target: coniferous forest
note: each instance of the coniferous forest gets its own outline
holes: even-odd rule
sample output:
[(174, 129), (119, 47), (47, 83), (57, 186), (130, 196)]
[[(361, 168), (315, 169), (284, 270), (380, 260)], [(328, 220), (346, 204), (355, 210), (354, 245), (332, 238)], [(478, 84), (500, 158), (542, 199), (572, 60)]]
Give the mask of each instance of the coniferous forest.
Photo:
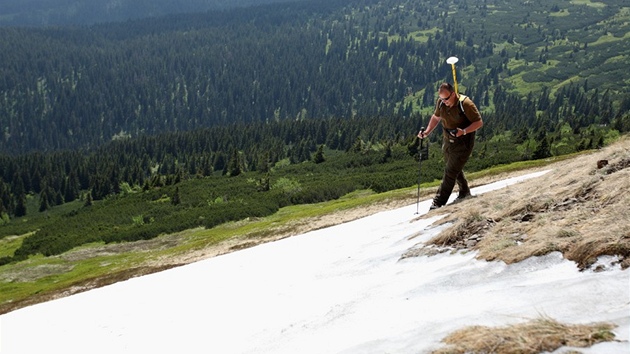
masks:
[[(630, 91), (625, 67), (630, 55), (630, 12), (622, 0), (580, 3), (557, 0), (520, 3), (505, 1), (463, 1), (328, 0), (270, 4), (253, 8), (237, 8), (110, 23), (31, 28), (10, 26), (0, 27), (0, 193), (0, 237), (31, 233), (14, 253), (1, 259), (2, 264), (37, 254), (54, 255), (89, 242), (133, 241), (199, 226), (210, 227), (229, 221), (272, 214), (282, 206), (331, 200), (361, 188), (379, 192), (411, 186), (417, 183), (418, 129), (426, 124), (434, 107), (437, 88), (442, 81), (452, 82), (451, 69), (444, 60), (453, 54), (459, 58), (457, 66), (460, 91), (473, 99), (481, 110), (485, 124), (478, 134), (475, 152), (466, 170), (479, 170), (499, 164), (550, 157), (595, 148), (630, 130)], [(429, 158), (421, 174), (425, 182), (441, 178), (440, 135), (433, 133)]]
[(184, 1), (162, 0), (93, 0), (89, 1), (73, 0), (4, 0), (0, 5), (0, 26), (42, 26), (77, 25), (87, 25), (96, 23), (117, 22), (133, 19), (164, 16), (169, 14), (203, 12), (211, 10), (216, 10), (286, 2), (305, 1), (303, 0), (188, 0)]

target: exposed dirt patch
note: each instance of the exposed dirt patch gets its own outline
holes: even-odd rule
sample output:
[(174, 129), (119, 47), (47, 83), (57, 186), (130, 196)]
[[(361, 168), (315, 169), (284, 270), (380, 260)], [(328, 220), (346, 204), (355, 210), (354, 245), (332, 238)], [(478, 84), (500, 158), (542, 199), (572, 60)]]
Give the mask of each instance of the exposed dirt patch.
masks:
[(185, 232), (164, 236), (149, 240), (143, 240), (132, 242), (117, 243), (85, 248), (81, 248), (69, 251), (57, 257), (59, 257), (68, 261), (79, 261), (104, 256), (133, 252), (147, 252), (163, 250), (177, 246), (182, 242), (182, 238), (184, 234), (190, 232), (190, 230)]
[(456, 249), (449, 247), (442, 247), (434, 245), (427, 245), (429, 246), (414, 247), (409, 249), (401, 255), (400, 259), (410, 258), (415, 257), (428, 256), (428, 257), (447, 252), (452, 252)]
[(31, 282), (50, 275), (59, 274), (70, 271), (75, 267), (69, 264), (46, 264), (30, 267), (26, 264), (12, 268), (13, 269), (9, 270), (0, 274), (0, 281), (7, 282)]
[(455, 249), (462, 249), (474, 247), (494, 225), (497, 222), (491, 218), (487, 218), (474, 211), (464, 215), (463, 219), (456, 223), (455, 225), (434, 238), (431, 243), (440, 247), (449, 247)]
[(608, 174), (614, 173), (619, 171), (630, 167), (630, 158), (625, 158), (627, 159), (623, 159), (620, 161), (611, 165), (606, 165), (608, 166), (604, 168), (604, 172)]

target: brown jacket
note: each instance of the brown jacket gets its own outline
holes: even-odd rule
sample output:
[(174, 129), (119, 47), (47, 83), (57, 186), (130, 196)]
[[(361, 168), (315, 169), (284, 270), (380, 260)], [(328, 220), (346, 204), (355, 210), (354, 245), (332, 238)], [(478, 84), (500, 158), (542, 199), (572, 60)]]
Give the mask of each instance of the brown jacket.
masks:
[[(450, 108), (439, 99), (437, 100), (434, 115), (440, 118), (443, 128), (451, 130), (459, 128), (462, 129), (466, 128), (471, 123), (482, 119), (480, 114), (476, 106), (472, 100), (466, 96), (460, 94), (458, 97), (458, 102)], [(463, 108), (463, 113), (461, 110), (460, 103)]]

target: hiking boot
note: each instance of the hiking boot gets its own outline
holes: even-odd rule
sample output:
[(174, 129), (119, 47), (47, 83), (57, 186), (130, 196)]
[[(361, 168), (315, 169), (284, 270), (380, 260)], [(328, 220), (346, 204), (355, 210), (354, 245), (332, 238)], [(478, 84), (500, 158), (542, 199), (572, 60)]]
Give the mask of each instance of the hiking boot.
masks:
[(454, 201), (454, 203), (460, 202), (466, 199), (468, 199), (472, 197), (472, 195), (469, 191), (468, 193), (460, 194), (458, 196)]
[(429, 211), (437, 209), (442, 207), (442, 205), (440, 205), (435, 202), (433, 202), (429, 209)]

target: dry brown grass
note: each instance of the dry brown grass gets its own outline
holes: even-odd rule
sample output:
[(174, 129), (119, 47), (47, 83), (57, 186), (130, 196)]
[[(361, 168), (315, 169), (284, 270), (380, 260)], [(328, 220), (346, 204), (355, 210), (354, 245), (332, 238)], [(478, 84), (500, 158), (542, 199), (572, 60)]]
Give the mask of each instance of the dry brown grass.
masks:
[[(479, 258), (489, 260), (501, 260), (507, 263), (515, 263), (532, 256), (539, 256), (554, 251), (561, 251), (567, 259), (575, 261), (581, 269), (589, 267), (602, 255), (618, 255), (623, 268), (630, 266), (630, 137), (626, 137), (617, 143), (599, 151), (570, 160), (562, 161), (548, 167), (551, 171), (543, 176), (471, 199), (439, 210), (451, 214), (440, 222), (454, 222), (453, 226), (428, 243), (437, 246), (449, 245), (455, 249), (472, 248), (479, 251)], [(607, 167), (597, 170), (597, 160), (609, 160)]]
[(560, 323), (550, 318), (542, 317), (528, 322), (504, 327), (496, 327), (472, 326), (457, 331), (444, 338), (443, 342), (450, 345), (432, 353), (437, 354), (489, 353), (521, 354), (540, 353), (546, 351), (550, 352), (564, 346), (581, 347), (588, 347), (600, 342), (613, 341), (615, 336), (611, 331), (615, 326), (605, 323), (568, 325)]

